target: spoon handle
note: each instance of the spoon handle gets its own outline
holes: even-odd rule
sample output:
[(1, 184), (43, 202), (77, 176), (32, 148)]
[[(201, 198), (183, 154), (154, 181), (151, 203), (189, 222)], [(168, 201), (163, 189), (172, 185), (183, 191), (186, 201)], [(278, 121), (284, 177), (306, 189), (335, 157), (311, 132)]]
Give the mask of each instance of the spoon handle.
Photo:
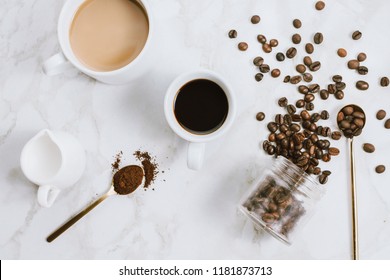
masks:
[(73, 225), (84, 216), (87, 214), (98, 205), (102, 202), (108, 197), (110, 197), (108, 193), (102, 196), (95, 201), (77, 214), (56, 230), (50, 235), (48, 236), (46, 240), (50, 243), (63, 233)]
[(351, 185), (352, 207), (352, 236), (353, 256), (353, 260), (357, 260), (359, 259), (358, 242), (358, 223), (357, 202), (357, 198), (355, 180), (355, 166), (354, 155), (353, 142), (353, 138), (349, 139), (350, 153), (350, 159)]

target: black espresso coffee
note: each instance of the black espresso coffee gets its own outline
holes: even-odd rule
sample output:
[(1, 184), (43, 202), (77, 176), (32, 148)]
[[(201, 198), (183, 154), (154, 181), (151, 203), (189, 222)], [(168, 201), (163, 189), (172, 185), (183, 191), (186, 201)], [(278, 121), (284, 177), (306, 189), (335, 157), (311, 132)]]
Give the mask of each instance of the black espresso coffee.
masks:
[(213, 132), (222, 126), (227, 117), (229, 108), (227, 96), (222, 88), (214, 82), (206, 79), (197, 79), (189, 82), (180, 88), (176, 96), (174, 108), (175, 117), (182, 127), (188, 131), (197, 134), (207, 134)]

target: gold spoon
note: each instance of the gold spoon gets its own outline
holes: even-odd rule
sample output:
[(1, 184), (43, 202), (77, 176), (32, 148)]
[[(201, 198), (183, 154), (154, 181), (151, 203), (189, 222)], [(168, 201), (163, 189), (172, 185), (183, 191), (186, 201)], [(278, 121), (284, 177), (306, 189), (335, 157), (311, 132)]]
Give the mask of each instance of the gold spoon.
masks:
[[(51, 234), (46, 239), (49, 243), (53, 241), (73, 225), (93, 209), (107, 198), (113, 195), (126, 195), (131, 193), (135, 191), (144, 181), (144, 172), (141, 166), (134, 165), (130, 165), (122, 168), (114, 174), (110, 189), (105, 194), (100, 197), (61, 226)], [(126, 171), (133, 172), (142, 172), (142, 180), (135, 182), (129, 182), (128, 178), (124, 178)], [(131, 186), (128, 184), (131, 183)]]
[[(345, 106), (339, 111), (337, 118), (337, 122), (339, 127), (343, 132), (345, 137), (347, 137), (350, 151), (350, 171), (351, 185), (352, 207), (352, 238), (353, 256), (353, 260), (359, 259), (358, 238), (358, 224), (357, 201), (357, 195), (355, 179), (355, 163), (354, 156), (353, 141), (354, 137), (360, 135), (364, 126), (365, 126), (366, 120), (365, 114), (362, 108), (353, 104)], [(348, 129), (348, 122), (350, 127)], [(352, 126), (353, 123), (356, 126)]]

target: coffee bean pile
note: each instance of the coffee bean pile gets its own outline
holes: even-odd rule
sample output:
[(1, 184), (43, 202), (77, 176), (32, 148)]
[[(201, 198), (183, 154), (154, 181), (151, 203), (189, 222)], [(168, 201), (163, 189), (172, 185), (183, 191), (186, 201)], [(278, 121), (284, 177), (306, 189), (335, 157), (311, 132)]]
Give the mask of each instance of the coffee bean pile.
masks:
[[(318, 166), (321, 160), (325, 162), (329, 162), (333, 156), (339, 155), (339, 149), (332, 147), (330, 141), (326, 139), (321, 139), (320, 136), (327, 137), (331, 137), (335, 135), (335, 139), (339, 139), (338, 134), (332, 134), (330, 127), (317, 125), (317, 121), (329, 119), (329, 113), (325, 110), (320, 113), (316, 113), (310, 114), (308, 110), (303, 110), (298, 114), (295, 106), (289, 103), (286, 97), (279, 99), (278, 104), (286, 109), (287, 114), (277, 114), (274, 122), (269, 122), (267, 127), (270, 132), (268, 139), (263, 142), (263, 148), (267, 154), (275, 157), (282, 156), (290, 160), (309, 174), (320, 175), (322, 169)], [(327, 178), (330, 174), (330, 171), (322, 172), (323, 177), (320, 183), (326, 183)], [(309, 93), (304, 97), (310, 96)], [(306, 100), (310, 101), (313, 97)]]
[(246, 201), (243, 206), (253, 215), (258, 219), (262, 221), (275, 232), (287, 238), (289, 233), (293, 230), (300, 217), (305, 214), (306, 211), (301, 202), (293, 195), (291, 190), (278, 185), (272, 177), (267, 177), (262, 184)]
[(344, 134), (344, 136), (348, 138), (352, 138), (356, 136), (359, 136), (362, 132), (362, 128), (364, 127), (366, 119), (364, 112), (352, 106), (348, 106), (344, 108), (338, 113), (337, 117), (337, 121), (339, 126)]

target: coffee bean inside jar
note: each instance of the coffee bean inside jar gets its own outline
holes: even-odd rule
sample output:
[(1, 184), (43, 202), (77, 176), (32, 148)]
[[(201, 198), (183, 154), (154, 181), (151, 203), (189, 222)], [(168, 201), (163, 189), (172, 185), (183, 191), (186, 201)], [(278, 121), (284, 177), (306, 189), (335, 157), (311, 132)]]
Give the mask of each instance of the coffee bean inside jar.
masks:
[[(294, 236), (298, 229), (312, 214), (316, 203), (326, 191), (316, 183), (311, 176), (305, 173), (294, 164), (285, 158), (278, 158), (271, 169), (267, 169), (263, 174), (262, 178), (254, 185), (244, 197), (240, 206), (240, 210), (256, 224), (254, 225), (264, 229), (279, 240), (287, 244), (291, 244)], [(320, 173), (317, 169), (315, 173)], [(324, 175), (326, 179), (328, 175)]]

